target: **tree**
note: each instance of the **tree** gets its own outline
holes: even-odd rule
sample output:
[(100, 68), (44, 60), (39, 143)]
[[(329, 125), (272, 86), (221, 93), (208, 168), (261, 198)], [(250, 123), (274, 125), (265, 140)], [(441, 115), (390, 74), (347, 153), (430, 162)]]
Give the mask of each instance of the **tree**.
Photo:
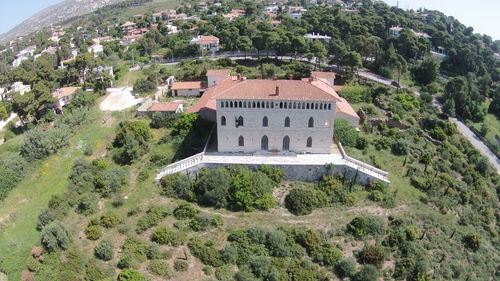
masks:
[(156, 89), (156, 85), (155, 83), (150, 81), (151, 80), (143, 79), (140, 78), (135, 81), (133, 88), (133, 92), (139, 94), (144, 94), (152, 91)]
[(315, 57), (316, 59), (316, 63), (315, 68), (320, 67), (322, 61), (326, 59), (327, 52), (328, 53), (326, 48), (323, 43), (322, 43), (318, 40), (314, 40), (312, 44), (311, 45), (310, 50)]
[(359, 254), (359, 257), (360, 263), (365, 264), (372, 264), (380, 267), (383, 263), (385, 260), (385, 252), (383, 247), (378, 245), (365, 245)]
[(246, 58), (247, 51), (249, 51), (253, 49), (252, 42), (249, 36), (240, 36), (237, 41), (236, 43), (237, 47), (240, 51), (244, 51), (244, 54), (246, 60)]
[(195, 184), (195, 190), (201, 203), (218, 208), (224, 208), (228, 206), (228, 200), (229, 190), (231, 186), (232, 181), (231, 176), (226, 169), (219, 168), (221, 169), (205, 169), (200, 172), (198, 179)]
[(334, 129), (334, 134), (336, 139), (342, 144), (346, 146), (350, 146), (353, 147), (356, 145), (357, 137), (358, 139), (358, 134), (355, 130), (348, 122), (348, 121), (341, 119), (337, 119), (335, 120)]
[(104, 261), (108, 261), (112, 259), (113, 257), (113, 248), (112, 244), (108, 241), (107, 240), (103, 240), (96, 246), (94, 250), (94, 255), (97, 256), (95, 257)]
[(376, 266), (369, 264), (361, 267), (361, 268), (354, 276), (353, 280), (356, 281), (369, 281), (378, 280), (380, 275), (379, 271)]
[(118, 276), (118, 281), (148, 281), (148, 279), (140, 273), (137, 271), (129, 269), (124, 269)]
[(72, 241), (69, 232), (66, 228), (62, 223), (58, 221), (54, 221), (48, 225), (43, 228), (41, 238), (41, 242), (42, 244), (48, 252), (53, 252), (60, 249), (64, 250), (68, 248)]
[(293, 188), (285, 198), (285, 206), (292, 214), (297, 215), (306, 215), (311, 213), (314, 208), (318, 206), (318, 200), (315, 193), (313, 189), (307, 189)]
[(413, 69), (413, 73), (415, 77), (416, 81), (424, 85), (427, 85), (435, 81), (439, 75), (440, 63), (439, 61), (431, 57), (428, 57), (421, 62)]

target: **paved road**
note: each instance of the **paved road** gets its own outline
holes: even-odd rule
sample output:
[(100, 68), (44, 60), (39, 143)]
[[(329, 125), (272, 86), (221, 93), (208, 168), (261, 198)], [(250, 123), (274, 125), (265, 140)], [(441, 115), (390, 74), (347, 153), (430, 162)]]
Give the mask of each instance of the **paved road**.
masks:
[(120, 111), (133, 106), (140, 103), (143, 99), (134, 97), (131, 93), (132, 89), (131, 87), (126, 87), (122, 88), (108, 88), (107, 91), (110, 94), (100, 103), (100, 111)]

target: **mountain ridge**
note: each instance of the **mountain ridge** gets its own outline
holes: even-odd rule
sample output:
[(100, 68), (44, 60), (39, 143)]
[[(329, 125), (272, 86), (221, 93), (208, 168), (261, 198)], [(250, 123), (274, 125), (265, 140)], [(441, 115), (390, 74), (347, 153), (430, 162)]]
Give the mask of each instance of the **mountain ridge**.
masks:
[(44, 28), (72, 17), (87, 14), (107, 5), (108, 5), (124, 1), (126, 0), (65, 0), (61, 2), (50, 6), (36, 13), (10, 30), (0, 35), (0, 43), (5, 43), (19, 37)]

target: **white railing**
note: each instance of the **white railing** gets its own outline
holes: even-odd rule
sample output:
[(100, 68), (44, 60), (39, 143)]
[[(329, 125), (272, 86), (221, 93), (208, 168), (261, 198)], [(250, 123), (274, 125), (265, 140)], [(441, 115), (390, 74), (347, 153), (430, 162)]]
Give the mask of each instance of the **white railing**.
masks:
[(382, 170), (367, 164), (363, 162), (348, 156), (340, 142), (337, 142), (340, 152), (342, 156), (346, 163), (347, 164), (354, 168), (363, 172), (370, 172), (376, 176), (376, 177), (381, 179), (388, 180), (388, 172), (386, 172)]
[(187, 158), (183, 159), (173, 163), (162, 169), (158, 170), (157, 171), (157, 175), (155, 179), (157, 181), (158, 181), (163, 177), (169, 174), (177, 173), (195, 166), (198, 164), (203, 162), (204, 156), (204, 152), (203, 152), (196, 154)]

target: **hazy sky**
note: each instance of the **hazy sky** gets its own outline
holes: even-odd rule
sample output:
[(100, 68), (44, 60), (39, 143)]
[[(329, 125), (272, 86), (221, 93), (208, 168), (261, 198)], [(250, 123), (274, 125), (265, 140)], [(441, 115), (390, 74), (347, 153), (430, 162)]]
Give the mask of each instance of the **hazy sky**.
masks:
[(396, 5), (399, 1), (399, 7), (405, 9), (416, 9), (423, 7), (432, 10), (438, 10), (449, 16), (452, 16), (460, 21), (464, 25), (473, 27), (475, 32), (489, 35), (495, 40), (500, 40), (500, 0), (478, 0), (474, 1), (466, 0), (383, 0), (390, 5)]
[(63, 1), (61, 0), (0, 0), (0, 34), (4, 33), (8, 31), (26, 19), (27, 19), (37, 12), (49, 6)]
[[(448, 15), (453, 16), (466, 25), (474, 28), (475, 32), (484, 33), (493, 37), (493, 39), (500, 40), (500, 0), (477, 0), (475, 1), (465, 0), (383, 0), (389, 4), (394, 5), (399, 1), (399, 7), (406, 9), (415, 9), (422, 7), (435, 10), (439, 10)], [(6, 32), (35, 13), (50, 5), (63, 1), (61, 0), (0, 0), (0, 34)]]

